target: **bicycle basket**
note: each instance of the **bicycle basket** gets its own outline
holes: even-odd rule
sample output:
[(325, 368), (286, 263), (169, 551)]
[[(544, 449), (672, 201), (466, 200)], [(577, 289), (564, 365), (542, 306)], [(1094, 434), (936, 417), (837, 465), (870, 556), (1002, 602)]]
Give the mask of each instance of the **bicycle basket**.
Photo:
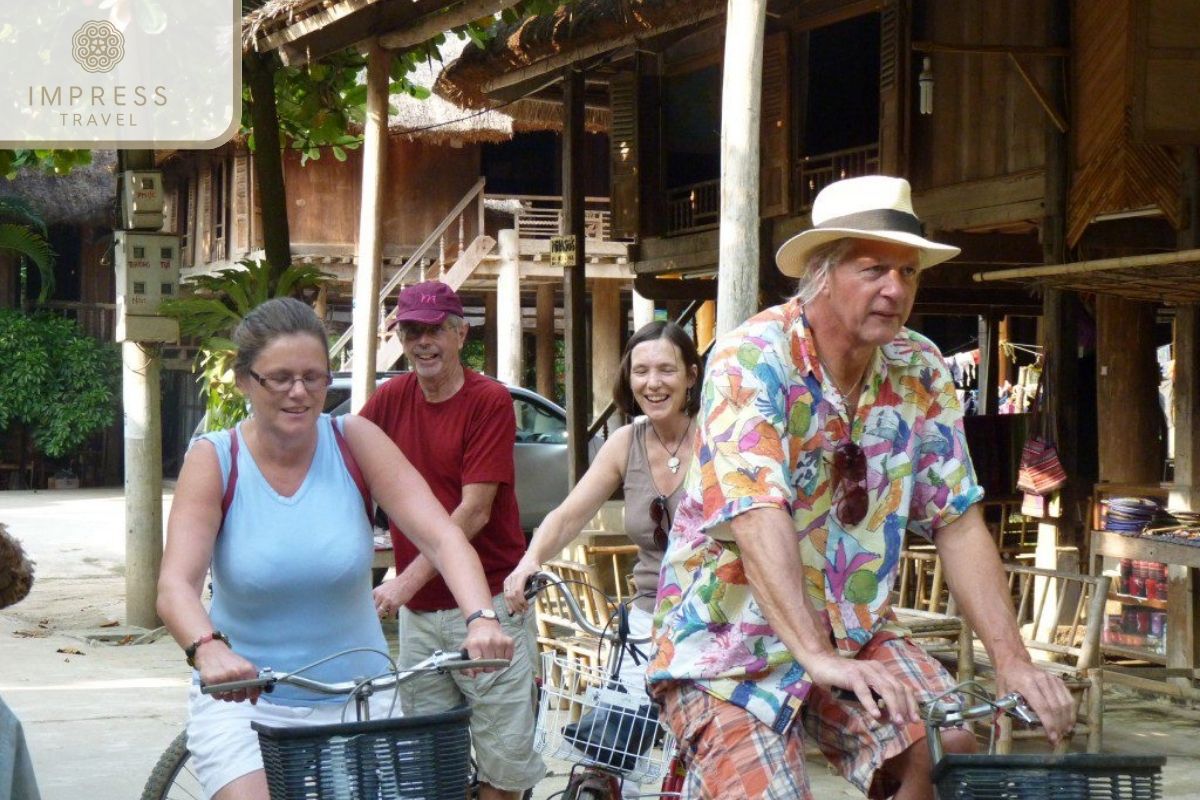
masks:
[(1154, 800), (1161, 798), (1160, 772), (1166, 758), (1158, 756), (1133, 756), (1079, 753), (1058, 755), (976, 755), (948, 754), (935, 766), (933, 778), (939, 800)]
[(258, 734), (271, 800), (392, 800), (417, 797), (430, 800), (463, 800), (469, 776), (469, 708), (463, 707), (445, 713), (316, 726), (283, 728), (251, 723)]
[(661, 777), (674, 752), (675, 739), (659, 725), (657, 710), (647, 696), (641, 680), (622, 680), (609, 674), (606, 669), (587, 665), (551, 652), (542, 654), (543, 681), (534, 745), (538, 752), (554, 758), (599, 766), (624, 774), (634, 783), (652, 782)]

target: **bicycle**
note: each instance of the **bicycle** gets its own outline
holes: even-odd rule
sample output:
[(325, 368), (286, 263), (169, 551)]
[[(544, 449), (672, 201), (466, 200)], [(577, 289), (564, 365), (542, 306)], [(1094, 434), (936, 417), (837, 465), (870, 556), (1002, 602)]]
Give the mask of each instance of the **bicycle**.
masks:
[[(256, 678), (201, 687), (204, 694), (258, 687), (269, 693), (279, 682), (327, 695), (345, 695), (355, 706), (356, 721), (299, 728), (280, 728), (251, 723), (258, 734), (272, 800), (317, 800), (321, 798), (354, 798), (386, 800), (410, 795), (461, 800), (470, 782), (468, 708), (464, 707), (437, 714), (370, 720), (369, 699), (374, 693), (389, 690), (424, 674), (461, 669), (503, 667), (509, 662), (495, 659), (470, 659), (466, 652), (437, 652), (412, 667), (367, 679), (328, 684), (302, 675), (311, 665), (288, 673), (263, 669)], [(205, 796), (190, 766), (185, 730), (170, 743), (153, 768), (141, 796), (142, 800), (172, 800)]]
[[(973, 681), (959, 685), (945, 695), (921, 705), (933, 770), (932, 778), (938, 800), (1008, 800), (1156, 800), (1161, 797), (1160, 773), (1166, 757), (1089, 753), (1074, 753), (1050, 755), (999, 755), (994, 753), (995, 725), (987, 754), (947, 754), (943, 751), (940, 734), (942, 729), (1000, 714), (1008, 714), (1024, 724), (1037, 724), (1037, 717), (1015, 692), (994, 700)], [(958, 696), (977, 699), (976, 705), (966, 705)]]
[[(588, 665), (550, 652), (542, 654), (542, 681), (535, 733), (535, 749), (544, 755), (574, 762), (566, 788), (557, 794), (564, 800), (619, 800), (625, 780), (640, 784), (662, 780), (658, 797), (680, 797), (685, 771), (677, 756), (674, 736), (658, 721), (658, 715), (641, 682), (623, 680), (610, 669)], [(618, 654), (633, 645), (649, 643), (650, 638), (630, 636), (618, 604), (617, 629), (596, 627), (583, 611), (568, 582), (547, 569), (531, 575), (524, 594), (529, 601), (552, 584), (559, 590), (573, 620), (585, 632), (613, 644)]]

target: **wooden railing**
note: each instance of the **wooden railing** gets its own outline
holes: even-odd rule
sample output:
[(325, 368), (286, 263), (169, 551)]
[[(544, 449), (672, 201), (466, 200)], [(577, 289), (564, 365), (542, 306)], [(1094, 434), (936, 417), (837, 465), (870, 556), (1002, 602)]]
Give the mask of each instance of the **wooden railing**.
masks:
[[(514, 221), (513, 226), (520, 239), (549, 239), (563, 234), (564, 224), (561, 197), (537, 195), (487, 195), (487, 199), (504, 203), (514, 203), (517, 207), (513, 212)], [(629, 241), (612, 235), (610, 201), (608, 197), (584, 197), (585, 239), (596, 241)]]
[(796, 163), (797, 212), (810, 210), (816, 196), (824, 187), (837, 180), (879, 173), (879, 143), (873, 143), (869, 145), (800, 157)]
[[(431, 264), (432, 248), (438, 246), (436, 262), (439, 276), (447, 270), (447, 232), (457, 223), (457, 247), (449, 259), (450, 263), (465, 251), (465, 221), (468, 208), (474, 203), (476, 207), (477, 221), (477, 235), (484, 233), (484, 196), (485, 178), (480, 178), (438, 225), (405, 261), (392, 277), (382, 286), (378, 295), (380, 306), (379, 318), (381, 327), (386, 325), (388, 314), (385, 306), (386, 300), (401, 284), (411, 279), (413, 273), (420, 274), (426, 266)], [(353, 324), (339, 336), (330, 349), (330, 361), (337, 364), (353, 337)], [(435, 277), (431, 275), (423, 275), (422, 279)], [(451, 247), (456, 243), (450, 241)]]
[(678, 235), (712, 228), (718, 224), (720, 209), (720, 179), (701, 182), (667, 190), (667, 235)]
[(115, 336), (115, 303), (88, 303), (65, 301), (48, 301), (39, 305), (39, 309), (44, 309), (69, 319), (75, 320), (81, 330), (92, 337), (105, 341), (113, 341)]

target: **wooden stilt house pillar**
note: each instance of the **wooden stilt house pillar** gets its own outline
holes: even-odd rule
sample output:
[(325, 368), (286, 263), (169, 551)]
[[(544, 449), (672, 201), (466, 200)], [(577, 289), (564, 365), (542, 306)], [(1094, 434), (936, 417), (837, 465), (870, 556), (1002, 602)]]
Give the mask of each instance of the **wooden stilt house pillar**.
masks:
[(608, 407), (611, 396), (611, 388), (615, 385), (619, 371), (622, 345), (621, 282), (613, 279), (594, 279), (592, 293), (592, 402), (591, 419), (596, 418)]
[(554, 399), (556, 395), (556, 370), (555, 287), (550, 284), (538, 284), (536, 296), (536, 391), (546, 398)]
[(564, 268), (564, 320), (566, 376), (566, 403), (568, 442), (568, 484), (574, 486), (587, 468), (587, 446), (588, 410), (591, 404), (588, 382), (586, 327), (585, 243), (583, 170), (584, 104), (585, 85), (582, 71), (570, 66), (564, 73), (564, 120), (562, 150), (562, 182), (564, 233), (574, 238), (574, 261)]
[(757, 311), (760, 261), (760, 139), (762, 58), (767, 0), (729, 0), (727, 7), (724, 64), (738, 67), (723, 70), (721, 137), (721, 189), (719, 238), (717, 331), (719, 335), (737, 326)]
[(498, 231), (500, 263), (497, 281), (497, 369), (496, 378), (511, 385), (522, 385), (522, 325), (519, 277), (519, 244), (516, 230), (511, 229)]
[(386, 180), (386, 150), (388, 130), (388, 91), (391, 53), (383, 49), (376, 40), (368, 44), (366, 117), (364, 132), (360, 222), (353, 295), (354, 301), (353, 312), (351, 406), (355, 413), (362, 408), (375, 389), (376, 356), (379, 320), (379, 293), (381, 282), (383, 240), (381, 234), (383, 193)]

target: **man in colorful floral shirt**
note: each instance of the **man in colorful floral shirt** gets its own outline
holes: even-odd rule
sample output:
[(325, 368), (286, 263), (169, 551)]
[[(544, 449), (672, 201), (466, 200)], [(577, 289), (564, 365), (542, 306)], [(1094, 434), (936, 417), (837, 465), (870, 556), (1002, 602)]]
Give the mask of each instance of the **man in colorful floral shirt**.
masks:
[[(926, 240), (911, 205), (908, 182), (874, 175), (835, 182), (818, 194), (813, 210), (814, 227), (787, 241), (776, 256), (781, 271), (802, 280), (796, 298), (758, 314), (719, 340), (710, 357), (703, 388), (697, 451), (678, 510), (660, 576), (657, 649), (647, 677), (688, 762), (688, 796), (710, 798), (809, 798), (802, 731), (812, 735), (835, 767), (868, 796), (931, 797), (930, 764), (916, 705), (954, 687), (944, 668), (906, 637), (888, 603), (906, 530), (934, 542), (957, 601), (990, 653), (1002, 690), (1020, 691), (1041, 717), (1053, 741), (1073, 724), (1073, 701), (1060, 680), (1032, 665), (1018, 635), (999, 558), (976, 504), (982, 497), (967, 451), (954, 383), (936, 346), (903, 326), (912, 308), (921, 269), (954, 257), (960, 250)], [(949, 731), (944, 738), (948, 752), (970, 752), (975, 742), (966, 731)]]

